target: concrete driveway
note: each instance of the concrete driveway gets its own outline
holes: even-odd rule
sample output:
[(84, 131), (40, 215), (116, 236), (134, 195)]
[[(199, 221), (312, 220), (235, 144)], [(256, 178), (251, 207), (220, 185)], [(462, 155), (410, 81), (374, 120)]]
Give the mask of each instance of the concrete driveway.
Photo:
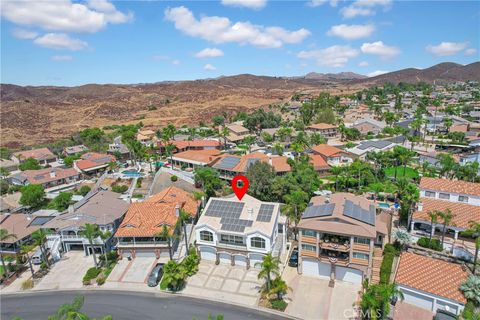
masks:
[(116, 282), (139, 283), (146, 283), (149, 275), (151, 271), (156, 264), (157, 263), (157, 259), (153, 257), (137, 257), (128, 262), (128, 259), (123, 259), (117, 264), (108, 277), (107, 282)]
[(33, 289), (34, 290), (63, 289), (69, 289), (82, 288), (83, 286), (82, 280), (87, 270), (94, 266), (93, 257), (89, 256), (85, 256), (83, 251), (70, 251), (65, 254), (63, 258), (52, 266), (49, 272)]
[(296, 268), (286, 267), (282, 276), (287, 283), (292, 289), (287, 295), (286, 299), (290, 300), (287, 308), (286, 313), (299, 318), (309, 320), (328, 320), (354, 319), (354, 310), (353, 305), (357, 298), (361, 285), (353, 284), (336, 280), (334, 288), (328, 286), (329, 282), (328, 280), (312, 277), (297, 274)]
[(248, 270), (244, 267), (221, 264), (217, 265), (213, 262), (207, 261), (201, 261), (198, 273), (188, 279), (186, 287), (183, 291), (183, 293), (191, 295), (204, 297), (219, 300), (252, 306), (256, 306), (259, 296), (259, 289), (262, 283), (261, 280), (257, 280), (258, 270), (252, 268)]

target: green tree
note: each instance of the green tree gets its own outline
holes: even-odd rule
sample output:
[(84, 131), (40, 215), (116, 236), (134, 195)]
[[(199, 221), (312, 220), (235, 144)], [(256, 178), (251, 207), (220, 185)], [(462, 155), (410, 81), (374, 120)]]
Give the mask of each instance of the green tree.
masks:
[(449, 132), (451, 127), (453, 124), (453, 120), (450, 118), (444, 118), (443, 121), (444, 126), (447, 128), (447, 132)]
[(79, 155), (70, 155), (72, 156), (68, 156), (63, 159), (64, 161), (65, 166), (70, 167), (72, 167), (75, 160), (81, 159)]
[(280, 261), (277, 257), (273, 257), (271, 253), (266, 254), (260, 262), (255, 263), (255, 267), (260, 267), (261, 270), (258, 274), (258, 279), (265, 279), (265, 286), (266, 292), (269, 292), (271, 287), (271, 281), (272, 275), (276, 277), (280, 275), (279, 265)]
[(32, 185), (28, 185), (21, 188), (21, 196), (19, 202), (21, 205), (28, 206), (32, 208), (37, 208), (41, 206), (43, 204), (44, 200), (45, 194), (43, 186), (39, 185), (31, 184)]
[(327, 139), (319, 133), (316, 133), (316, 132), (310, 135), (310, 145), (315, 146), (313, 145), (325, 144), (327, 143)]
[(443, 251), (444, 245), (444, 239), (446, 231), (446, 228), (450, 223), (454, 217), (454, 216), (449, 208), (448, 210), (448, 208), (443, 211), (439, 211), (438, 214), (438, 215), (442, 220), (442, 226), (443, 224), (442, 233), (441, 246)]
[(272, 150), (273, 152), (280, 156), (282, 156), (284, 151), (284, 146), (280, 143), (275, 143), (274, 145), (273, 143)]
[(246, 176), (248, 178), (249, 182), (248, 194), (260, 200), (265, 201), (273, 201), (272, 187), (276, 174), (273, 167), (267, 163), (261, 161), (257, 161), (247, 169)]
[[(7, 229), (0, 229), (0, 242), (3, 242), (10, 239), (17, 239), (17, 237), (15, 234), (11, 233), (9, 233)], [(0, 258), (2, 265), (4, 273), (3, 274), (4, 278), (5, 276), (6, 278), (9, 271), (6, 266), (5, 263), (3, 256), (3, 255), (0, 250)]]
[(47, 234), (48, 236), (51, 232), (51, 231), (47, 229), (38, 229), (31, 234), (31, 237), (34, 244), (39, 246), (40, 249), (42, 254), (42, 258), (45, 263), (49, 268), (50, 264), (50, 263), (47, 256), (47, 252), (45, 248), (45, 243), (47, 239)]
[(213, 169), (209, 167), (203, 168), (196, 168), (194, 174), (195, 182), (201, 184), (208, 197), (215, 196), (215, 191), (220, 189), (223, 184), (219, 177), (218, 172)]
[(48, 207), (52, 209), (54, 209), (58, 211), (63, 211), (67, 209), (71, 202), (73, 194), (69, 192), (60, 192), (60, 194), (53, 199), (49, 204)]
[(98, 235), (102, 240), (104, 249), (105, 266), (109, 267), (108, 266), (109, 264), (107, 250), (106, 242), (112, 237), (112, 233), (109, 231), (103, 231), (99, 230)]
[(456, 163), (454, 159), (451, 154), (445, 153), (441, 153), (437, 155), (438, 162), (440, 166), (440, 173), (443, 177), (448, 178), (450, 178), (455, 169), (456, 165)]
[[(84, 296), (76, 296), (72, 303), (67, 303), (62, 305), (58, 308), (56, 313), (48, 317), (48, 320), (88, 320), (91, 318), (84, 313), (81, 312), (81, 308), (83, 307), (84, 303)], [(108, 315), (102, 318), (102, 320), (110, 320), (114, 319)]]
[(480, 277), (473, 275), (471, 275), (461, 284), (460, 289), (464, 295), (467, 300), (472, 301), (478, 308), (480, 305)]
[(169, 260), (164, 266), (163, 270), (164, 274), (163, 276), (162, 283), (165, 283), (169, 289), (176, 291), (182, 286), (186, 277), (186, 273), (185, 270), (181, 264), (179, 264), (173, 260)]
[(10, 150), (6, 147), (0, 147), (0, 159), (10, 159), (10, 158), (12, 154)]
[(32, 276), (33, 278), (34, 274), (34, 270), (33, 267), (29, 253), (32, 249), (32, 246), (30, 245), (25, 245), (25, 244), (20, 247), (20, 255), (22, 256), (26, 256), (29, 266)]
[(435, 227), (434, 224), (438, 223), (439, 211), (435, 210), (427, 212), (430, 219), (431, 227), (432, 228), (430, 233), (429, 240), (429, 247), (431, 244), (432, 236), (433, 236), (435, 231)]
[(156, 237), (158, 237), (167, 242), (168, 249), (170, 261), (171, 260), (173, 259), (172, 247), (172, 243), (173, 235), (170, 231), (168, 227), (165, 225), (163, 225), (161, 231), (156, 234)]
[(41, 169), (41, 167), (39, 163), (36, 159), (32, 158), (27, 158), (19, 165), (19, 169), (22, 171), (29, 170), (36, 170)]
[(229, 136), (230, 132), (231, 131), (227, 128), (229, 127), (223, 126), (219, 133), (221, 138), (223, 138), (224, 143), (223, 146), (226, 151), (227, 148), (227, 137)]
[(284, 208), (284, 211), (291, 221), (293, 221), (295, 226), (294, 231), (296, 237), (297, 237), (298, 231), (297, 226), (300, 220), (302, 215), (308, 204), (309, 199), (309, 195), (305, 192), (301, 190), (296, 190), (291, 193), (284, 196), (284, 201), (285, 199), (286, 204)]
[(471, 231), (473, 236), (475, 239), (475, 253), (473, 265), (473, 274), (476, 274), (476, 270), (480, 248), (480, 222), (472, 221), (469, 224), (470, 228), (469, 230)]
[(225, 121), (225, 118), (223, 116), (217, 115), (212, 118), (213, 125), (216, 126), (224, 125)]
[(100, 231), (97, 224), (91, 224), (87, 223), (81, 228), (80, 233), (83, 237), (87, 238), (90, 247), (92, 251), (92, 253), (91, 253), (93, 257), (94, 265), (96, 268), (98, 266), (96, 256), (94, 245), (95, 239), (100, 236)]
[(90, 187), (86, 185), (85, 185), (81, 187), (80, 188), (77, 192), (79, 194), (83, 196), (85, 196), (91, 191), (91, 187)]
[(283, 297), (287, 292), (292, 290), (280, 276), (277, 276), (271, 283), (271, 287), (269, 293), (267, 294), (272, 295), (276, 295), (278, 300), (283, 299)]

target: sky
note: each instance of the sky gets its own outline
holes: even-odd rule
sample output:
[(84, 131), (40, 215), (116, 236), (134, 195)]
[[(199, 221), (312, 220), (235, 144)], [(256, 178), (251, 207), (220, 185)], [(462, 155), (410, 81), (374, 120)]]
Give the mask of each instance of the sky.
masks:
[(425, 68), (444, 61), (468, 64), (479, 60), (480, 30), (480, 1), (459, 1), (323, 0), (291, 1), (256, 0), (184, 1), (119, 1), (97, 0), (77, 1), (65, 0), (45, 1), (1, 0), (1, 82), (23, 85), (49, 85), (72, 86), (90, 83), (113, 83), (122, 84), (147, 83), (171, 80), (191, 80), (246, 73), (273, 76), (299, 76), (310, 72), (333, 73), (348, 71), (371, 76), (408, 67)]

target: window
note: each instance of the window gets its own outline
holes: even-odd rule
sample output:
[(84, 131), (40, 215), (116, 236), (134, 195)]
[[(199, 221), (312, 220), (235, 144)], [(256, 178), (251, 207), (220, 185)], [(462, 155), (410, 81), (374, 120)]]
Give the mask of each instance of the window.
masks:
[(222, 234), (221, 237), (221, 242), (229, 244), (238, 245), (243, 246), (244, 244), (243, 237), (239, 236), (232, 235), (228, 235)]
[(439, 193), (439, 197), (440, 199), (444, 199), (449, 200), (450, 198), (450, 194), (446, 193)]
[(266, 247), (265, 240), (262, 238), (258, 237), (255, 237), (251, 238), (251, 247), (264, 249)]
[(202, 241), (213, 242), (213, 236), (212, 232), (207, 231), (203, 230), (204, 231), (200, 231), (200, 238)]
[(428, 197), (435, 197), (436, 193), (431, 191), (425, 191), (425, 196)]
[(302, 250), (316, 252), (316, 246), (307, 244), (302, 244)]
[(467, 196), (461, 196), (461, 194), (458, 198), (459, 203), (460, 202), (463, 202), (468, 203), (469, 199)]
[(355, 252), (353, 252), (353, 258), (364, 260), (369, 260), (369, 255), (367, 254)]
[(302, 230), (301, 232), (302, 236), (315, 237), (316, 237), (316, 232), (311, 230)]
[(366, 244), (369, 245), (370, 243), (370, 239), (366, 238), (364, 238), (354, 237), (354, 243), (362, 244)]

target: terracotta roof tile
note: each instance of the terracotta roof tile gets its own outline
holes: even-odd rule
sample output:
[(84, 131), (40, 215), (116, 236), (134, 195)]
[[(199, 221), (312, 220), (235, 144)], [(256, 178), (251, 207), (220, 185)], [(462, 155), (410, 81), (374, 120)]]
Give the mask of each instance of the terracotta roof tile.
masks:
[(476, 183), (461, 181), (457, 181), (445, 179), (422, 177), (420, 184), (420, 189), (427, 189), (448, 192), (463, 194), (471, 195), (480, 196), (480, 183)]
[(25, 177), (31, 184), (42, 184), (63, 179), (78, 176), (79, 174), (75, 169), (71, 168), (64, 169), (62, 168), (45, 168), (47, 169), (33, 170), (27, 170), (22, 172), (17, 175), (21, 177)]
[(187, 160), (200, 162), (209, 164), (210, 163), (215, 160), (220, 156), (220, 151), (216, 149), (211, 149), (209, 150), (188, 150), (183, 152), (177, 153), (173, 155), (173, 158), (183, 159)]
[(330, 167), (322, 156), (314, 154), (309, 156), (310, 157), (310, 161), (314, 167), (315, 170), (317, 171), (322, 170), (326, 170), (330, 168)]
[(38, 148), (40, 149), (36, 149), (23, 151), (13, 153), (14, 156), (18, 158), (22, 158), (19, 160), (24, 160), (28, 158), (33, 158), (40, 161), (55, 158), (55, 155), (47, 148)]
[(428, 214), (429, 211), (438, 210), (442, 211), (449, 208), (454, 216), (450, 225), (455, 226), (462, 228), (468, 229), (471, 221), (480, 221), (480, 206), (476, 206), (467, 204), (427, 198), (421, 198), (420, 200), (423, 206), (422, 211), (418, 211), (414, 213), (413, 218), (426, 221), (430, 221)]
[(322, 144), (312, 147), (312, 150), (316, 153), (323, 156), (328, 157), (335, 155), (342, 152), (345, 153), (345, 151), (336, 147), (325, 144)]
[(104, 165), (117, 160), (116, 159), (113, 155), (91, 152), (89, 152), (82, 155), (80, 160), (76, 160), (75, 163), (76, 167), (80, 169), (81, 170), (86, 170)]
[(469, 275), (468, 271), (464, 270), (461, 265), (444, 261), (407, 252), (401, 254), (398, 270), (395, 279), (396, 283), (454, 300), (464, 304), (467, 302), (459, 288)]
[(316, 129), (320, 130), (327, 129), (334, 129), (338, 128), (338, 126), (326, 123), (316, 123), (318, 124), (313, 124), (307, 127), (307, 129), (311, 128), (312, 129)]

